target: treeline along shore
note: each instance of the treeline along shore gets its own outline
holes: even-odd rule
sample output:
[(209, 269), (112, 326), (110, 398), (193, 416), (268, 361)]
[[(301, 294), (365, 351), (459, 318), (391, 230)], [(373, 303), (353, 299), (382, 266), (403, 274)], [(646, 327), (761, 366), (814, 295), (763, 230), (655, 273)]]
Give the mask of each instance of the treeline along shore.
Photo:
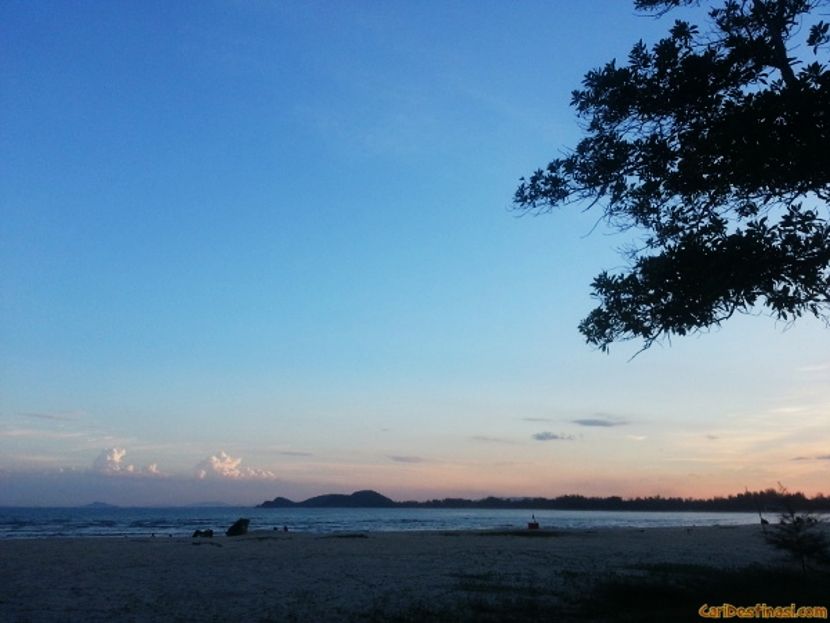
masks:
[(281, 496), (258, 505), (262, 508), (382, 508), (507, 509), (616, 511), (698, 511), (721, 512), (760, 512), (775, 513), (790, 509), (815, 512), (830, 511), (830, 497), (820, 494), (810, 498), (800, 492), (791, 493), (768, 489), (761, 491), (749, 491), (723, 497), (714, 497), (706, 499), (656, 496), (625, 498), (619, 496), (591, 497), (573, 494), (553, 498), (535, 497), (488, 497), (474, 500), (459, 498), (435, 499), (421, 502), (415, 501), (398, 502), (372, 490), (358, 491), (349, 495), (331, 494), (317, 496), (297, 503)]

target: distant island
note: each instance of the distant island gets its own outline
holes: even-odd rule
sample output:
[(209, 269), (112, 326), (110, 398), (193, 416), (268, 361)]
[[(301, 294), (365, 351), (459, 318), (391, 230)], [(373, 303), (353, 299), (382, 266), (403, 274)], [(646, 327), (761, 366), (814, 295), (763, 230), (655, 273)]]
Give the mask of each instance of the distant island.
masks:
[(397, 502), (375, 491), (363, 490), (348, 494), (329, 494), (316, 496), (297, 503), (282, 496), (260, 503), (257, 508), (408, 508), (493, 509), (638, 511), (697, 511), (726, 512), (779, 512), (788, 506), (800, 511), (830, 511), (830, 497), (820, 494), (810, 499), (801, 492), (785, 493), (772, 489), (747, 493), (702, 499), (658, 496), (627, 498), (617, 496), (603, 497), (588, 497), (580, 495), (565, 495), (553, 498), (533, 497), (505, 498), (492, 496), (475, 500), (456, 498), (436, 499), (422, 502), (414, 501)]
[(278, 497), (257, 506), (261, 508), (290, 508), (294, 507), (303, 508), (387, 508), (403, 506), (411, 503), (399, 503), (377, 492), (369, 490), (361, 490), (348, 495), (342, 494), (329, 494), (313, 497), (301, 502), (295, 502), (283, 497)]
[(85, 505), (79, 508), (96, 509), (114, 509), (119, 507), (115, 505), (103, 502), (97, 501), (93, 502)]

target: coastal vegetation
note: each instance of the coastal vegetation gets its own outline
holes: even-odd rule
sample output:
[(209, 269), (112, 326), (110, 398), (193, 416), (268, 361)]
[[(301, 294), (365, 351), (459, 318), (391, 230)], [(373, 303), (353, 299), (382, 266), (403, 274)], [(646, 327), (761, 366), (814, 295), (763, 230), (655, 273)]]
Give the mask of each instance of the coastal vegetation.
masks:
[(417, 604), (401, 611), (391, 611), (380, 606), (351, 620), (396, 623), (412, 623), (423, 621), (463, 623), (472, 622), (530, 623), (547, 621), (630, 623), (702, 620), (699, 612), (703, 606), (723, 604), (774, 608), (771, 604), (788, 607), (792, 604), (826, 604), (826, 585), (830, 578), (827, 573), (806, 576), (791, 569), (777, 569), (760, 566), (726, 569), (706, 565), (675, 563), (663, 564), (633, 565), (624, 572), (606, 573), (569, 573), (569, 591), (563, 594), (530, 580), (517, 582), (512, 578), (493, 573), (459, 575), (457, 589), (463, 596), (450, 605)]
[(788, 490), (780, 484), (778, 492), (784, 507), (779, 516), (778, 522), (768, 528), (763, 523), (765, 539), (772, 546), (789, 553), (794, 559), (800, 563), (802, 571), (806, 573), (814, 564), (821, 565), (830, 565), (830, 542), (822, 519), (811, 511), (799, 511)]
[(790, 493), (770, 488), (765, 490), (744, 492), (732, 495), (703, 498), (654, 496), (625, 498), (618, 496), (594, 497), (572, 494), (551, 498), (539, 497), (487, 497), (479, 499), (447, 498), (422, 501), (407, 501), (397, 502), (375, 491), (359, 491), (350, 495), (334, 494), (313, 497), (301, 502), (295, 502), (283, 497), (263, 502), (259, 507), (266, 508), (327, 508), (452, 508), (563, 510), (607, 511), (671, 511), (756, 512), (778, 515), (791, 509), (801, 512), (830, 511), (830, 496), (820, 494), (810, 497), (800, 492)]

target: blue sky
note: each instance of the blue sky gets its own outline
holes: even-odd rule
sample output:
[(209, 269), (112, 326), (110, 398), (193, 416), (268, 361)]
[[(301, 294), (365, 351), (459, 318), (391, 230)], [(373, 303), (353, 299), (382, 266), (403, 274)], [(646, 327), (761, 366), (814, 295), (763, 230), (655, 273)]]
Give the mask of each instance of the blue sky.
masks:
[(238, 502), (374, 487), (397, 498), (489, 494), (712, 494), (776, 485), (817, 492), (830, 474), (830, 332), (810, 319), (788, 329), (765, 317), (744, 317), (704, 335), (678, 340), (629, 360), (637, 346), (623, 344), (606, 357), (585, 345), (575, 326), (592, 307), (588, 284), (598, 271), (623, 264), (616, 251), (626, 240), (600, 228), (589, 235), (597, 215), (568, 210), (544, 218), (517, 218), (509, 209), (517, 181), (577, 141), (581, 130), (568, 102), (586, 70), (626, 53), (638, 38), (655, 41), (671, 22), (636, 15), (629, 3), (229, 2), (11, 2), (0, 5), (0, 477), (0, 504), (197, 501), (219, 497)]

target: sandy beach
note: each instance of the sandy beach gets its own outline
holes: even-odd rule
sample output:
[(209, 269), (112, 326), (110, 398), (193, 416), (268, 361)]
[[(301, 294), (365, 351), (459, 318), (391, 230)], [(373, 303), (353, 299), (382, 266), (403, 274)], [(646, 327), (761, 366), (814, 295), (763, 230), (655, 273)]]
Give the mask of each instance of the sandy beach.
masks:
[(759, 526), (614, 530), (562, 531), (529, 537), (522, 533), (384, 533), (328, 535), (268, 532), (232, 538), (195, 539), (171, 538), (111, 538), (12, 540), (0, 542), (0, 618), (5, 621), (303, 621), (382, 620), (396, 613), (455, 607), (498, 594), (536, 594), (553, 607), (578, 600), (593, 578), (609, 574), (633, 576), (664, 565), (703, 565), (721, 569), (782, 564), (782, 554), (765, 545)]

